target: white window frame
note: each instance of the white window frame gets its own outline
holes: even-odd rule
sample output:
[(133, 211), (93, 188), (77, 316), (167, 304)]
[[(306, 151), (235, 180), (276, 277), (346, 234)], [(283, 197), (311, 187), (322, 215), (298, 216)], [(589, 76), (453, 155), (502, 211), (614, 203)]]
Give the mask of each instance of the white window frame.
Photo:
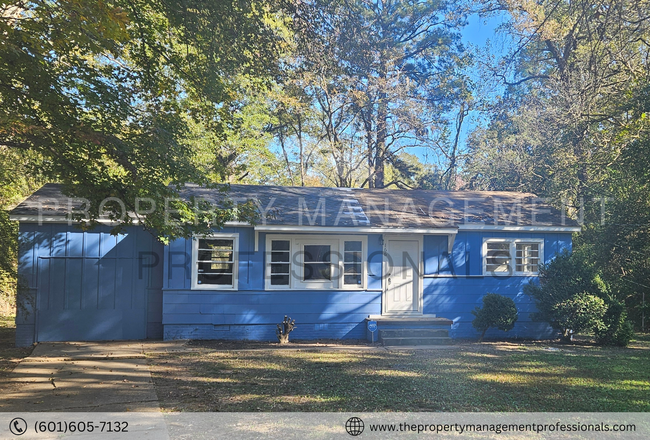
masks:
[[(191, 290), (207, 290), (230, 291), (234, 291), (238, 290), (239, 249), (239, 233), (216, 233), (207, 235), (195, 236), (192, 237), (192, 258), (191, 262), (192, 266), (191, 275)], [(231, 286), (210, 284), (198, 284), (198, 253), (199, 239), (221, 239), (223, 238), (231, 238), (233, 241), (233, 282)]]
[[(367, 280), (367, 236), (306, 235), (266, 234), (265, 247), (265, 290), (332, 290), (353, 291), (366, 290)], [(302, 250), (305, 245), (331, 245), (332, 281), (302, 281), (304, 267)], [(289, 241), (290, 259), (290, 266), (289, 285), (271, 285), (271, 241)], [(361, 242), (361, 285), (344, 284), (344, 247), (346, 241), (356, 241)]]
[[(539, 260), (538, 267), (544, 263), (544, 239), (536, 238), (484, 238), (481, 252), (482, 264), (482, 270), (483, 276), (505, 277), (510, 276), (520, 276), (535, 277), (539, 276), (539, 272), (528, 272), (516, 271), (516, 244), (538, 244), (539, 250)], [(509, 265), (511, 271), (502, 273), (487, 271), (487, 243), (509, 243), (510, 265)]]

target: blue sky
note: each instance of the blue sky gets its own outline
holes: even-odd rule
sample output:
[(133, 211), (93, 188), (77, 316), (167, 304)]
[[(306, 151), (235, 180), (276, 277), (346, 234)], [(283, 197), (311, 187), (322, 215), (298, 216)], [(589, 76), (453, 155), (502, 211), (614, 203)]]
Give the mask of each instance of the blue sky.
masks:
[(469, 17), (468, 25), (463, 29), (462, 36), (464, 42), (479, 46), (484, 46), (488, 40), (495, 41), (495, 32), (497, 28), (502, 22), (502, 17), (498, 16), (487, 18), (479, 18), (478, 14), (474, 14)]
[[(497, 33), (497, 27), (505, 21), (505, 15), (497, 15), (487, 18), (480, 18), (478, 14), (474, 14), (469, 17), (467, 26), (462, 31), (462, 40), (465, 45), (467, 50), (472, 51), (475, 47), (484, 48), (489, 43), (491, 48), (491, 52), (496, 55), (501, 55), (506, 53), (510, 46), (508, 39), (501, 33)], [(479, 113), (473, 112), (465, 119), (461, 133), (461, 137), (460, 144), (462, 148), (466, 144), (467, 137), (477, 126), (481, 124)], [(422, 162), (427, 163), (436, 163), (435, 155), (423, 148), (413, 148), (406, 152), (414, 154), (419, 157)]]

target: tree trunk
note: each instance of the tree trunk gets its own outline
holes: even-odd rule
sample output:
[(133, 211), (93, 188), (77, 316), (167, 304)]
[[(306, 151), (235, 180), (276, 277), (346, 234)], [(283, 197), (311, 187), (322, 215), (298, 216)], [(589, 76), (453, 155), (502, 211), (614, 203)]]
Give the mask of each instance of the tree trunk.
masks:
[(305, 186), (305, 170), (304, 155), (304, 151), (302, 135), (302, 121), (300, 115), (299, 115), (297, 120), (298, 128), (297, 132), (299, 148), (299, 160), (300, 172), (301, 186)]
[[(385, 171), (386, 149), (387, 127), (388, 116), (387, 101), (387, 94), (381, 91), (378, 96), (377, 125), (377, 138), (375, 156), (375, 188), (383, 188), (385, 183)], [(386, 88), (387, 68), (384, 60), (382, 61), (379, 75), (380, 83), (380, 87)]]

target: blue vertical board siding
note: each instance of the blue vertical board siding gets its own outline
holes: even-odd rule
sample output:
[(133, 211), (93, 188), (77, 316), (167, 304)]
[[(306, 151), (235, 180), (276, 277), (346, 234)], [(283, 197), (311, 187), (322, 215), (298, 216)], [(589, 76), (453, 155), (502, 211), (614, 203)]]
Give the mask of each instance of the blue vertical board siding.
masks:
[(98, 309), (115, 309), (115, 296), (116, 272), (115, 268), (116, 264), (115, 260), (102, 258), (99, 263), (99, 281), (98, 304)]
[(117, 243), (117, 236), (112, 235), (107, 231), (105, 232), (100, 232), (100, 256), (105, 257), (110, 257), (114, 258), (118, 255), (114, 254), (117, 252), (115, 248)]
[(466, 264), (465, 270), (463, 273), (467, 275), (478, 275), (482, 274), (482, 261), (481, 256), (483, 239), (483, 235), (478, 232), (471, 232), (467, 234), (467, 240), (469, 244), (466, 248), (465, 260)]
[(368, 245), (367, 267), (368, 273), (367, 286), (368, 290), (380, 290), (382, 287), (382, 277), (383, 265), (382, 254), (383, 250), (382, 241), (382, 234), (370, 234), (367, 239)]
[(55, 224), (50, 226), (52, 237), (50, 249), (50, 256), (55, 257), (65, 256), (68, 247), (67, 236), (67, 227), (68, 226), (64, 225)]
[(94, 232), (96, 233), (88, 233), (84, 234), (84, 256), (87, 257), (95, 257), (93, 256), (100, 257), (100, 233)]
[(99, 258), (86, 258), (82, 260), (82, 270), (81, 274), (82, 284), (82, 292), (81, 305), (82, 309), (92, 309), (97, 308), (98, 304), (99, 290)]
[(437, 275), (445, 271), (445, 268), (448, 268), (448, 264), (446, 256), (448, 248), (448, 237), (445, 235), (424, 235), (423, 245), (424, 273), (426, 275)]
[(252, 228), (238, 228), (245, 234), (240, 234), (240, 240), (244, 239), (246, 253), (245, 258), (247, 267), (246, 278), (239, 281), (244, 281), (244, 286), (247, 286), (252, 289), (262, 290), (264, 287), (264, 281), (262, 276), (259, 275), (266, 273), (265, 272), (263, 256), (265, 252), (265, 234), (259, 234), (258, 252), (255, 252), (255, 235)]
[(68, 310), (81, 310), (82, 282), (82, 276), (81, 276), (83, 268), (83, 260), (79, 258), (80, 259), (70, 259), (66, 260), (65, 275), (66, 284), (65, 285), (65, 303), (64, 308)]
[(165, 264), (167, 287), (177, 289), (190, 288), (191, 264), (191, 240), (181, 239), (173, 240), (166, 248), (165, 257), (166, 264)]
[(26, 284), (32, 287), (35, 283), (34, 277), (35, 275), (35, 267), (34, 263), (35, 259), (35, 235), (34, 231), (28, 230), (21, 230), (19, 234), (18, 270)]
[[(120, 339), (139, 339), (147, 337), (162, 337), (162, 284), (163, 246), (149, 233), (138, 227), (130, 227), (118, 236), (111, 235), (109, 227), (101, 226), (88, 232), (66, 224), (23, 224), (19, 226), (21, 244), (19, 250), (19, 275), (28, 287), (19, 294), (18, 301), (27, 307), (27, 313), (19, 308), (16, 320), (17, 324), (16, 343), (22, 346), (37, 341), (48, 341)], [(141, 263), (137, 249), (140, 245), (146, 252), (157, 254), (157, 265)], [(32, 299), (36, 305), (36, 310), (29, 310)]]
[(66, 253), (66, 256), (73, 257), (84, 257), (84, 231), (66, 231), (67, 237), (67, 245), (65, 249)]

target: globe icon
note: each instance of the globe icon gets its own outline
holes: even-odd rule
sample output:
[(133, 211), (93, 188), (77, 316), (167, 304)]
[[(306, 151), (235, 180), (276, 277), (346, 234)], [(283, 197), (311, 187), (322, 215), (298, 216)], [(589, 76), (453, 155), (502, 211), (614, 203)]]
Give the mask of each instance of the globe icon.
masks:
[(364, 430), (364, 423), (361, 418), (356, 417), (352, 417), (346, 421), (345, 426), (347, 433), (353, 436), (357, 436), (361, 434)]

